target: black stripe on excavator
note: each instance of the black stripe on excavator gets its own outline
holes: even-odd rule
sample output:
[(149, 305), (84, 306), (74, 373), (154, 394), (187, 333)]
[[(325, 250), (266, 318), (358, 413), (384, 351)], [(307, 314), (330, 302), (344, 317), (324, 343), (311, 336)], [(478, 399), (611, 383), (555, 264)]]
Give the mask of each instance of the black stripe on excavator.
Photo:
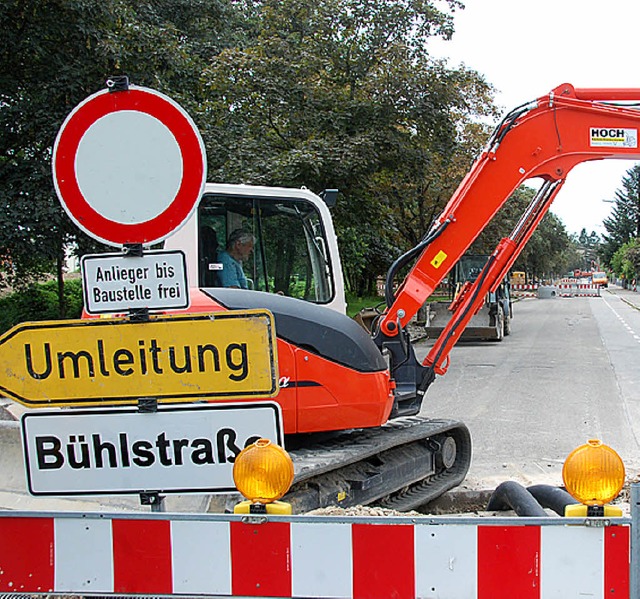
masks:
[(288, 381), (285, 385), (281, 385), (281, 388), (290, 388), (319, 387), (323, 385), (315, 381)]
[(380, 351), (364, 328), (347, 316), (322, 306), (298, 299), (258, 291), (226, 288), (206, 288), (200, 290), (220, 305), (230, 310), (254, 309), (258, 307), (267, 309), (274, 315), (277, 336), (285, 341), (322, 357), (360, 372), (379, 372), (387, 369), (387, 364)]

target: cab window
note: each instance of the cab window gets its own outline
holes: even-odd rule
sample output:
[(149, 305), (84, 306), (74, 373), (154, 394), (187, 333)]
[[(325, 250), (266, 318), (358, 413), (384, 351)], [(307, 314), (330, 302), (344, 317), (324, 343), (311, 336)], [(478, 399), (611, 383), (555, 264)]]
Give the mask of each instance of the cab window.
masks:
[(220, 253), (226, 249), (227, 241), (233, 232), (241, 229), (252, 234), (254, 242), (253, 250), (241, 263), (248, 288), (273, 293), (278, 293), (316, 303), (329, 303), (334, 297), (333, 276), (328, 258), (326, 238), (320, 215), (313, 204), (304, 200), (287, 198), (272, 198), (210, 194), (205, 194), (198, 207), (199, 238), (199, 286), (204, 287), (214, 287), (223, 285), (222, 271), (230, 261)]

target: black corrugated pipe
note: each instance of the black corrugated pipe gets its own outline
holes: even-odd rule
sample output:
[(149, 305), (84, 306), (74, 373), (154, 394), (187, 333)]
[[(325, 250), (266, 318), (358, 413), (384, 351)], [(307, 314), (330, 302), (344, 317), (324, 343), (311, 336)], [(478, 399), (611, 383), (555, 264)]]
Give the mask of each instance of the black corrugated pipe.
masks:
[(548, 517), (547, 513), (530, 492), (522, 485), (514, 481), (506, 481), (498, 486), (492, 494), (487, 506), (487, 510), (492, 511), (501, 511), (511, 509), (515, 511), (518, 516), (531, 517)]
[(566, 506), (579, 503), (563, 488), (542, 484), (527, 487), (527, 489), (536, 500), (540, 503), (542, 507), (551, 509), (559, 515), (564, 516)]

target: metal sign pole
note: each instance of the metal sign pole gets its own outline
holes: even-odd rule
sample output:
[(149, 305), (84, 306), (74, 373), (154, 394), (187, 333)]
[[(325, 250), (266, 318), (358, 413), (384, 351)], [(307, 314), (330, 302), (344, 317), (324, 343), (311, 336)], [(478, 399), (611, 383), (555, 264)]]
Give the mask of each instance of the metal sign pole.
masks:
[[(152, 512), (162, 512), (166, 511), (164, 501), (164, 497), (157, 491), (145, 491), (140, 493), (140, 501), (142, 505), (149, 505)], [(138, 411), (143, 414), (146, 413), (154, 413), (158, 411), (158, 407), (157, 398), (152, 397), (140, 398), (138, 402)]]

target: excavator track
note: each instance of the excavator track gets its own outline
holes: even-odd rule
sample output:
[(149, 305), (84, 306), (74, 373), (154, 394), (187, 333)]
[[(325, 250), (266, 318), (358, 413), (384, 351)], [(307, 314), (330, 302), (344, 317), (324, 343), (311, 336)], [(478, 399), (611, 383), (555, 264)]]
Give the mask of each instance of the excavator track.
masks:
[[(315, 509), (331, 506), (347, 507), (374, 503), (403, 511), (411, 510), (438, 497), (464, 480), (471, 461), (471, 441), (469, 431), (463, 423), (450, 420), (435, 420), (419, 417), (407, 417), (394, 420), (376, 429), (360, 429), (342, 432), (316, 439), (312, 436), (297, 440), (299, 447), (286, 445), (293, 460), (295, 477), (291, 488), (283, 500), (290, 503), (294, 514), (303, 514)], [(229, 511), (229, 501), (222, 510), (219, 498), (214, 497), (209, 511)]]
[(346, 432), (331, 438), (303, 448), (289, 450), (294, 462), (295, 476), (292, 488), (283, 499), (292, 504), (294, 513), (302, 513), (330, 505), (345, 507), (375, 503), (405, 511), (432, 500), (461, 483), (469, 468), (471, 456), (471, 443), (469, 431), (463, 423), (450, 420), (435, 420), (419, 417), (407, 417), (391, 421), (378, 429), (364, 429)]

